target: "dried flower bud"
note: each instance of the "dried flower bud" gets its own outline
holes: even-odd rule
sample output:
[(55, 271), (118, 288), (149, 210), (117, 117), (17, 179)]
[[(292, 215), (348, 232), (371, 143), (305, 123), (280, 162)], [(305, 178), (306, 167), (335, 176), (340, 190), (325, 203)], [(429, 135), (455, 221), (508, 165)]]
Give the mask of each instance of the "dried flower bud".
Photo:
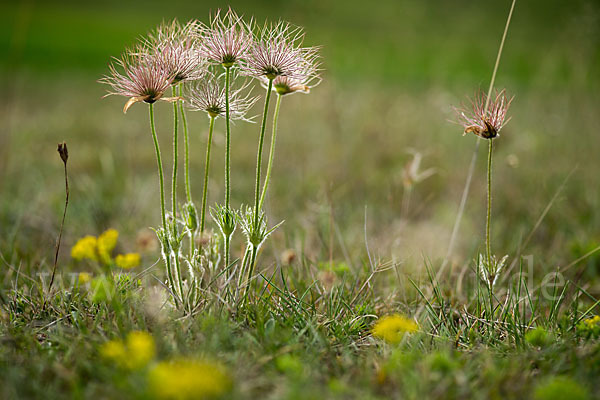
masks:
[(68, 151), (66, 142), (61, 142), (63, 143), (59, 143), (58, 146), (57, 150), (64, 164), (65, 163), (66, 165), (68, 158)]
[(284, 265), (291, 265), (297, 257), (296, 252), (292, 249), (287, 249), (282, 252), (281, 257)]

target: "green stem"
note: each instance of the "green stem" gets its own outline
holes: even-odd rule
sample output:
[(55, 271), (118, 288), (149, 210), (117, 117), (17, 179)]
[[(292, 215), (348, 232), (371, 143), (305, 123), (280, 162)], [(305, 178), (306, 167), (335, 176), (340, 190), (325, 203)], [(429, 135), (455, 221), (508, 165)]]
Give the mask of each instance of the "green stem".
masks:
[[(161, 211), (161, 216), (163, 228), (166, 234), (167, 226), (166, 220), (165, 201), (164, 178), (163, 166), (159, 144), (157, 137), (155, 126), (154, 113), (153, 104), (149, 104), (149, 110), (150, 122), (153, 139), (157, 161), (160, 189)], [(171, 288), (175, 288), (171, 270), (170, 255), (165, 253), (167, 268), (167, 278), (170, 284)], [(173, 292), (174, 301), (177, 307), (179, 303), (176, 292)]]
[(491, 241), (490, 236), (491, 218), (492, 196), (492, 166), (493, 144), (493, 139), (490, 137), (489, 142), (488, 158), (487, 173), (487, 207), (486, 230), (486, 244), (488, 267), (488, 269), (490, 272), (492, 267), (491, 262), (492, 257), (491, 252)]
[(209, 174), (210, 159), (212, 138), (215, 118), (211, 116), (210, 119), (208, 138), (206, 154), (205, 167), (202, 202), (200, 230), (201, 234), (204, 232), (205, 220), (206, 205), (207, 195), (207, 190)]
[(161, 216), (163, 228), (166, 229), (167, 225), (166, 224), (165, 197), (164, 184), (164, 179), (162, 159), (158, 141), (155, 128), (153, 104), (149, 104), (149, 108), (151, 129), (154, 143), (158, 167), (159, 178), (160, 186), (161, 210)]
[[(188, 203), (191, 203), (192, 199), (191, 188), (190, 184), (189, 171), (189, 138), (187, 125), (187, 121), (185, 109), (180, 101), (179, 103), (179, 107), (181, 114), (184, 133), (184, 148), (185, 152), (184, 157), (185, 179), (186, 198)], [(178, 95), (181, 96), (181, 84), (179, 87)]]
[(244, 305), (247, 301), (252, 276), (256, 259), (257, 251), (257, 247), (253, 245), (249, 269), (248, 272), (248, 279), (246, 283), (244, 298)]
[[(172, 185), (172, 209), (173, 217), (175, 220), (176, 212), (176, 206), (177, 208), (176, 199), (177, 171), (178, 163), (178, 104), (177, 106), (178, 100), (173, 102), (174, 120), (173, 143), (173, 162)], [(175, 85), (172, 88), (173, 97), (177, 96)], [(174, 229), (176, 229), (176, 224), (174, 224)]]
[(261, 209), (263, 205), (268, 187), (272, 169), (274, 155), (274, 151), (276, 142), (277, 126), (278, 119), (281, 101), (282, 96), (279, 94), (277, 94), (277, 99), (274, 113), (273, 122), (272, 135), (269, 154), (269, 158), (268, 165), (262, 192), (258, 206), (259, 209)]
[[(267, 89), (265, 100), (264, 110), (261, 125), (261, 130), (259, 140), (257, 155), (256, 178), (255, 194), (254, 213), (254, 228), (258, 230), (259, 208), (259, 202), (260, 180), (261, 170), (262, 156), (262, 152), (264, 141), (264, 137), (266, 125), (266, 118), (267, 120), (269, 102), (272, 88), (272, 84), (273, 80), (269, 78), (269, 83)], [(251, 268), (253, 267), (251, 264)]]
[[(230, 71), (231, 67), (225, 67), (226, 71), (225, 88), (226, 110), (226, 149), (225, 172), (225, 206), (228, 213), (230, 209), (230, 147), (231, 143), (230, 120), (230, 106), (229, 102), (230, 76)], [(231, 235), (228, 235), (225, 239), (225, 267), (227, 268), (229, 264), (229, 251)]]
[(230, 67), (225, 67), (226, 69), (225, 89), (226, 109), (226, 151), (225, 174), (225, 184), (226, 188), (225, 199), (225, 205), (227, 209), (229, 209), (230, 201), (230, 146), (231, 142), (230, 123), (230, 107), (229, 100), (230, 78)]

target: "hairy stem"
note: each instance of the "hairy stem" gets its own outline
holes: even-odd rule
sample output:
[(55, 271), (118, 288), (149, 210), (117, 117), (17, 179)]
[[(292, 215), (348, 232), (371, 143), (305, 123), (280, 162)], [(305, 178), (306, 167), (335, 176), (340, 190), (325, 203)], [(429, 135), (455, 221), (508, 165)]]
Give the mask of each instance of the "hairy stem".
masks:
[(210, 117), (208, 138), (207, 145), (205, 166), (203, 189), (201, 215), (200, 230), (201, 234), (204, 232), (205, 222), (206, 205), (207, 195), (207, 191), (209, 175), (210, 158), (211, 152), (211, 146), (215, 117)]
[(154, 118), (154, 104), (150, 104), (149, 107), (150, 121), (155, 150), (157, 160), (160, 188), (161, 210), (161, 217), (163, 227), (166, 231), (167, 227), (166, 221), (165, 200), (164, 179), (163, 166), (160, 149), (156, 133)]
[(492, 271), (491, 258), (492, 260), (491, 249), (491, 241), (490, 237), (491, 219), (492, 195), (492, 167), (493, 145), (493, 140), (491, 137), (489, 140), (488, 158), (487, 171), (487, 207), (486, 230), (486, 246), (488, 266), (490, 274)]
[(277, 129), (277, 125), (280, 108), (281, 100), (282, 96), (279, 94), (277, 94), (277, 99), (273, 119), (273, 124), (271, 141), (269, 155), (269, 159), (266, 173), (265, 180), (259, 202), (258, 207), (260, 210), (264, 203), (265, 198), (268, 187), (272, 169), (276, 139)]
[[(225, 177), (225, 207), (227, 212), (229, 213), (230, 207), (230, 146), (231, 142), (230, 121), (230, 106), (229, 102), (230, 82), (230, 71), (231, 67), (225, 67), (226, 71), (225, 86), (226, 112), (226, 144)], [(231, 235), (227, 235), (225, 238), (224, 256), (226, 269), (229, 264), (230, 253), (229, 255)]]
[[(182, 102), (179, 101), (179, 107), (181, 115), (184, 134), (184, 166), (186, 199), (189, 204), (192, 200), (191, 188), (190, 184), (189, 171), (189, 139), (186, 114)], [(181, 85), (179, 85), (178, 96), (181, 96)]]
[[(172, 184), (172, 208), (173, 218), (175, 219), (177, 208), (176, 198), (177, 180), (178, 158), (178, 99), (173, 104), (174, 123), (173, 140), (173, 161)], [(177, 95), (175, 86), (172, 86), (173, 97), (176, 97)], [(178, 230), (176, 224), (174, 224), (174, 231)]]
[(227, 209), (229, 209), (230, 203), (230, 146), (231, 142), (230, 121), (230, 106), (229, 102), (230, 80), (230, 67), (226, 67), (225, 91), (226, 107), (226, 149), (225, 172), (225, 205)]
[[(161, 216), (164, 233), (167, 234), (167, 229), (165, 205), (164, 175), (160, 149), (155, 127), (154, 112), (154, 104), (149, 104), (149, 110), (150, 122), (153, 139), (157, 161), (158, 169), (160, 191), (161, 211)], [(171, 269), (170, 255), (165, 253), (165, 261), (167, 265), (167, 278), (169, 282), (170, 288), (175, 289), (175, 287)], [(173, 296), (176, 306), (180, 304), (176, 293), (173, 291)], [(162, 243), (160, 244), (164, 247)]]
[(261, 125), (257, 155), (256, 178), (255, 195), (254, 210), (254, 225), (255, 229), (258, 229), (259, 211), (259, 201), (260, 185), (260, 181), (262, 158), (262, 153), (264, 141), (264, 137), (266, 125), (266, 121), (268, 113), (269, 102), (272, 88), (272, 84), (273, 80), (269, 79), (265, 100), (263, 115)]

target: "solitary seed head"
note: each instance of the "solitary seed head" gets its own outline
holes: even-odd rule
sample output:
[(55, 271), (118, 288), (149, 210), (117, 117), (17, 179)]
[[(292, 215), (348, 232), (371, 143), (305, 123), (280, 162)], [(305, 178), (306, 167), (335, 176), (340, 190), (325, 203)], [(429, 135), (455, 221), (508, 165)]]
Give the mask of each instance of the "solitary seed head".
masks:
[(485, 139), (491, 139), (495, 138), (510, 119), (506, 119), (508, 109), (514, 97), (508, 98), (504, 90), (495, 93), (495, 98), (488, 101), (486, 93), (479, 91), (471, 101), (471, 109), (461, 108), (454, 108), (459, 118), (459, 122), (464, 128), (464, 134), (472, 133)]

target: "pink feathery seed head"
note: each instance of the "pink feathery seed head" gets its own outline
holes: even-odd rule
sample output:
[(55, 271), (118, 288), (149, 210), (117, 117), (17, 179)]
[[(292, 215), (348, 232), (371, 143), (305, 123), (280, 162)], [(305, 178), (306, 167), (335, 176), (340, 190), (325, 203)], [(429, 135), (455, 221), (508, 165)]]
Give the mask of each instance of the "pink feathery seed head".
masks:
[[(283, 76), (278, 76), (273, 79), (273, 90), (280, 95), (287, 95), (297, 93), (309, 93), (311, 89), (319, 84), (322, 79), (320, 75), (319, 62), (318, 47), (314, 47), (310, 48), (305, 48), (305, 55), (302, 70), (298, 73), (297, 77)], [(261, 77), (262, 85), (266, 87), (268, 84), (268, 77)]]
[(164, 93), (171, 85), (173, 81), (173, 76), (171, 72), (164, 69), (154, 56), (144, 53), (143, 49), (137, 48), (125, 52), (123, 56), (110, 65), (110, 74), (101, 79), (100, 82), (110, 85), (111, 89), (107, 95), (121, 95), (129, 98), (123, 110), (125, 114), (130, 107), (137, 102), (145, 102), (151, 104), (161, 99), (173, 102), (174, 98), (163, 98)]
[(458, 123), (464, 126), (464, 134), (472, 133), (485, 139), (491, 139), (495, 138), (510, 119), (506, 119), (508, 109), (514, 97), (508, 98), (505, 89), (499, 92), (496, 90), (495, 95), (488, 100), (487, 95), (481, 91), (477, 92), (473, 99), (470, 99), (471, 106), (469, 110), (465, 107), (455, 109), (459, 119)]
[(242, 71), (245, 75), (272, 80), (282, 76), (301, 81), (306, 78), (306, 61), (316, 57), (316, 48), (302, 48), (304, 36), (303, 28), (293, 26), (286, 22), (281, 21), (276, 24), (266, 24), (260, 28), (256, 29), (254, 42), (250, 48), (246, 62), (242, 67)]
[(184, 25), (179, 24), (176, 19), (169, 23), (164, 23), (142, 40), (143, 45), (147, 53), (155, 56), (158, 63), (160, 63), (162, 68), (172, 73), (174, 77), (173, 80), (174, 85), (180, 82), (200, 79), (207, 71), (208, 64), (205, 58), (201, 56), (198, 44), (199, 36), (197, 32), (203, 29), (202, 24), (195, 20), (190, 21)]
[(231, 67), (238, 62), (245, 59), (253, 40), (250, 25), (242, 20), (231, 8), (222, 17), (219, 9), (211, 18), (209, 26), (198, 31), (201, 38), (199, 48), (202, 56), (215, 63), (220, 64), (227, 68)]
[[(197, 111), (204, 111), (212, 118), (225, 115), (226, 111), (226, 98), (225, 87), (217, 82), (223, 80), (208, 74), (207, 76), (193, 84), (188, 90), (187, 98), (190, 109)], [(230, 90), (229, 98), (230, 120), (242, 120), (251, 121), (252, 119), (245, 116), (258, 99), (258, 96), (252, 97), (249, 90), (249, 83), (245, 82), (236, 89)], [(235, 83), (236, 78), (234, 75), (231, 81)]]

